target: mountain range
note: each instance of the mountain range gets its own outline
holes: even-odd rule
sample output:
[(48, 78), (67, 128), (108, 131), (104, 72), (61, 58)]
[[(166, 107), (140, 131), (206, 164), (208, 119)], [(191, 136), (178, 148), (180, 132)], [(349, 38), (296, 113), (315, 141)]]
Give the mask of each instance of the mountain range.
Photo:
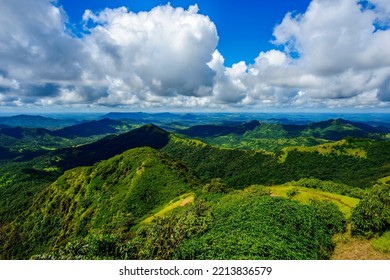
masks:
[[(13, 127), (0, 127), (0, 151), (3, 157), (0, 164), (0, 257), (6, 259), (35, 258), (42, 259), (172, 259), (327, 259), (333, 255), (335, 235), (342, 234), (354, 238), (348, 228), (370, 236), (355, 210), (365, 206), (368, 201), (375, 201), (376, 205), (384, 205), (375, 217), (381, 217), (389, 203), (374, 192), (378, 183), (386, 192), (390, 166), (390, 145), (387, 128), (339, 119), (297, 125), (269, 123), (256, 121), (242, 122), (228, 120), (207, 125), (195, 125), (182, 128), (166, 123), (164, 129), (152, 124), (140, 126), (136, 123), (104, 118), (58, 129)], [(383, 220), (381, 229), (372, 227), (378, 239), (390, 228), (390, 223)], [(367, 215), (365, 221), (370, 222), (373, 216)], [(266, 143), (276, 148), (266, 150)], [(51, 140), (51, 149), (46, 148)]]

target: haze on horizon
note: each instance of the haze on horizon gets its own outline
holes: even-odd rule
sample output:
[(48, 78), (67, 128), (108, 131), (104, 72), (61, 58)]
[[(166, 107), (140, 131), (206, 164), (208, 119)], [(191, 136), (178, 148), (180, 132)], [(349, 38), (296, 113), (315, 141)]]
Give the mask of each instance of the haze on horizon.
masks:
[[(241, 1), (244, 9), (236, 10), (228, 0), (222, 9), (213, 8), (205, 0), (185, 1), (182, 8), (173, 1), (170, 5), (165, 1), (151, 1), (155, 7), (138, 6), (137, 1), (99, 1), (100, 7), (71, 6), (68, 0), (53, 1), (49, 0), (24, 1), (20, 0), (2, 0), (0, 4), (0, 112), (20, 112), (133, 111), (297, 111), (330, 111), (387, 112), (390, 107), (390, 2), (386, 0), (359, 1), (355, 0), (326, 0), (298, 1), (297, 6), (287, 6), (285, 0), (272, 1), (273, 5), (250, 1)], [(240, 46), (240, 38), (224, 40), (230, 29), (232, 33), (242, 30), (246, 37)], [(257, 48), (257, 56), (249, 58)], [(274, 26), (268, 35), (267, 31), (269, 26)], [(213, 1), (222, 6), (224, 1)], [(243, 59), (234, 61), (241, 54)], [(258, 29), (263, 32), (259, 39)], [(286, 12), (284, 7), (294, 9)]]

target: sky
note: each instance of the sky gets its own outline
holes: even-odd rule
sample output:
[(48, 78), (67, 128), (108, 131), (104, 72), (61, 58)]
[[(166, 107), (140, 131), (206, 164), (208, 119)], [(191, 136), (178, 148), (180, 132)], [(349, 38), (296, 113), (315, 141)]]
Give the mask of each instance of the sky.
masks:
[(390, 0), (278, 0), (272, 1), (234, 0), (173, 0), (169, 2), (157, 0), (86, 0), (80, 1), (66, 0), (50, 1), (1, 0), (0, 5), (0, 112), (15, 111), (61, 112), (72, 111), (257, 111), (390, 111)]

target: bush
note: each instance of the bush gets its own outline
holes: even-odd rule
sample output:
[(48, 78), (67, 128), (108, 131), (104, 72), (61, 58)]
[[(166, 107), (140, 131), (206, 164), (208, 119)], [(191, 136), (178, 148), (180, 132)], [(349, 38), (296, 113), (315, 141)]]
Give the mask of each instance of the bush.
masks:
[(380, 234), (390, 229), (390, 185), (375, 185), (372, 190), (370, 194), (365, 198), (361, 200), (352, 213), (351, 219), (352, 225), (352, 235), (361, 235), (369, 238), (378, 233)]
[(287, 191), (287, 193), (286, 193), (288, 198), (292, 198), (293, 197), (299, 193), (299, 189), (298, 188), (294, 188), (292, 189)]
[(149, 224), (142, 226), (137, 232), (135, 238), (128, 243), (127, 246), (132, 252), (128, 254), (134, 259), (171, 259), (178, 245), (185, 240), (193, 236), (204, 233), (208, 228), (212, 220), (212, 216), (211, 216), (207, 206), (202, 201), (198, 201), (192, 206), (184, 211), (180, 209), (175, 210), (170, 214), (164, 217), (155, 219)]
[(317, 218), (320, 222), (325, 232), (331, 235), (342, 232), (345, 232), (346, 228), (346, 222), (345, 217), (339, 209), (334, 203), (327, 201), (322, 201), (312, 200), (310, 204), (315, 209)]
[(173, 256), (178, 259), (270, 259), (279, 260), (290, 259), (328, 259), (334, 247), (332, 240), (333, 233), (345, 229), (340, 211), (329, 204), (303, 205), (291, 200), (266, 196), (251, 196), (242, 192), (234, 194), (222, 199), (215, 207), (213, 211), (214, 219), (208, 231), (202, 234), (194, 236), (181, 243)]
[(374, 249), (380, 251), (384, 253), (390, 253), (390, 231), (388, 231), (381, 236), (372, 240), (371, 243)]
[(221, 193), (225, 193), (228, 192), (228, 187), (223, 182), (221, 178), (213, 178), (215, 179), (211, 179), (210, 183), (208, 183), (204, 186), (203, 190), (207, 192)]

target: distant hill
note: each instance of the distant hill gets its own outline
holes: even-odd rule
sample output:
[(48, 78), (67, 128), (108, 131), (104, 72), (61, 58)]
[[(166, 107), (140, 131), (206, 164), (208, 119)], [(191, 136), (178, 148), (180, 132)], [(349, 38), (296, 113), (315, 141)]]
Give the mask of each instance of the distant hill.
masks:
[(69, 119), (57, 119), (39, 116), (40, 115), (15, 115), (17, 116), (4, 117), (0, 117), (0, 125), (5, 125), (13, 127), (22, 126), (20, 127), (39, 128), (48, 128), (52, 129), (57, 128), (73, 125), (80, 121)]
[(58, 149), (92, 142), (110, 134), (118, 134), (127, 132), (134, 128), (133, 124), (121, 123), (123, 122), (107, 119), (101, 119), (103, 120), (90, 121), (80, 124), (70, 126), (55, 130), (50, 130), (45, 128), (17, 127), (12, 127), (6, 126), (0, 127), (0, 145), (14, 152), (5, 157), (5, 154), (0, 154), (0, 159), (10, 159), (11, 154), (17, 156), (23, 154), (28, 151), (32, 152)]
[(256, 121), (250, 121), (252, 122), (238, 124), (228, 125), (199, 125), (193, 126), (187, 129), (181, 130), (177, 130), (178, 133), (186, 135), (190, 137), (206, 137), (221, 136), (229, 134), (236, 134), (241, 135), (248, 131), (253, 131), (256, 127), (260, 126), (260, 122)]
[(184, 162), (190, 169), (195, 171), (201, 178), (208, 180), (215, 178), (220, 178), (232, 188), (239, 188), (253, 184), (271, 185), (284, 183), (303, 178), (315, 178), (323, 180), (330, 180), (356, 187), (369, 187), (377, 180), (390, 174), (390, 167), (388, 163), (390, 159), (390, 141), (377, 141), (370, 139), (347, 139), (339, 142), (315, 146), (309, 148), (301, 146), (291, 146), (284, 150), (276, 152), (268, 152), (254, 149), (248, 150), (229, 148), (222, 148), (206, 144), (198, 140), (184, 138), (172, 136), (170, 142), (161, 149), (174, 158)]
[(10, 153), (0, 153), (0, 160), (5, 159), (12, 159), (20, 155), (27, 156), (26, 152), (30, 152), (48, 149), (52, 149), (55, 147), (59, 147), (62, 145), (69, 145), (68, 141), (56, 136), (54, 132), (50, 130), (41, 128), (13, 127), (5, 127), (0, 129), (0, 146), (2, 146), (10, 151)]
[[(126, 126), (125, 124), (119, 121), (114, 120), (106, 118), (94, 121), (85, 122), (84, 123), (66, 127), (58, 130), (53, 131), (54, 135), (67, 138), (82, 137), (88, 137), (97, 135), (112, 134), (116, 133), (121, 130), (122, 130), (122, 126)], [(128, 131), (130, 129), (127, 125)]]
[[(321, 143), (325, 140), (330, 141), (337, 141), (349, 137), (378, 139), (382, 137), (384, 133), (390, 133), (390, 129), (383, 126), (378, 127), (363, 123), (354, 122), (342, 119), (329, 119), (331, 120), (306, 124), (286, 124), (272, 123), (253, 121), (240, 124), (208, 125), (198, 125), (185, 129), (177, 130), (178, 133), (195, 138), (199, 138), (209, 143), (234, 148), (243, 148), (247, 147), (262, 148), (268, 150), (273, 144), (263, 139), (277, 139), (280, 146), (284, 141), (287, 145), (307, 144), (316, 145)], [(285, 140), (294, 138), (299, 138), (296, 142)]]
[(134, 112), (111, 112), (109, 113), (104, 115), (103, 118), (107, 118), (115, 120), (123, 120), (127, 119), (138, 120), (155, 120), (157, 121), (162, 118), (163, 119), (172, 119), (180, 117), (180, 115), (171, 113), (154, 113)]
[(56, 160), (52, 163), (64, 169), (67, 169), (79, 166), (91, 165), (101, 160), (107, 159), (123, 152), (131, 148), (147, 146), (157, 149), (164, 147), (169, 142), (169, 133), (161, 129), (154, 125), (146, 125), (128, 132), (118, 135), (111, 135), (92, 143), (83, 145), (76, 147), (61, 149), (53, 152), (49, 155)]
[(0, 135), (8, 136), (14, 138), (18, 139), (29, 138), (33, 138), (50, 135), (51, 136), (55, 136), (56, 133), (50, 130), (42, 128), (33, 128), (23, 127), (17, 126), (19, 127), (10, 127), (0, 128)]
[(368, 124), (355, 122), (350, 121), (342, 119), (329, 119), (331, 120), (315, 123), (309, 124), (302, 127), (301, 134), (304, 136), (308, 135), (313, 136), (318, 138), (322, 138), (330, 140), (340, 140), (347, 137), (366, 138), (370, 138), (374, 135), (371, 134), (390, 132), (390, 128), (380, 127), (375, 127)]
[(88, 236), (88, 234), (109, 233), (121, 234), (125, 232), (145, 215), (150, 215), (154, 209), (167, 203), (176, 197), (199, 188), (199, 179), (195, 176), (182, 164), (174, 160), (165, 154), (148, 147), (143, 147), (129, 150), (121, 154), (90, 167), (80, 167), (67, 171), (51, 185), (39, 194), (34, 201), (33, 205), (23, 215), (24, 217), (20, 227), (9, 235), (19, 235), (19, 245), (13, 244), (3, 254), (15, 253), (20, 257), (28, 257), (34, 254), (43, 253), (70, 240)]

